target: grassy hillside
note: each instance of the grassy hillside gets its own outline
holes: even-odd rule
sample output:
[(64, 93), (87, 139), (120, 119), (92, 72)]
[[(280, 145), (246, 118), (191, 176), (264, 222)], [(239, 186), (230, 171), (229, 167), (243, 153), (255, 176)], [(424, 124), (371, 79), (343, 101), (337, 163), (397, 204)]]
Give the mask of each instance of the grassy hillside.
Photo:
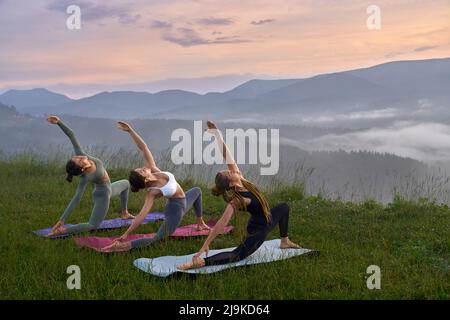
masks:
[[(53, 240), (39, 238), (31, 234), (31, 230), (52, 226), (70, 199), (77, 185), (66, 183), (62, 163), (50, 162), (45, 163), (23, 158), (0, 163), (1, 222), (0, 227), (0, 298), (5, 299), (260, 299), (450, 299), (450, 212), (448, 207), (424, 200), (414, 202), (406, 201), (399, 196), (386, 207), (372, 201), (357, 203), (329, 200), (316, 196), (305, 196), (299, 188), (289, 186), (267, 194), (272, 205), (285, 200), (291, 205), (290, 237), (309, 248), (320, 250), (321, 255), (299, 257), (274, 263), (241, 268), (236, 268), (210, 275), (193, 277), (184, 275), (163, 279), (144, 274), (132, 265), (133, 260), (140, 257), (155, 257), (165, 255), (182, 255), (194, 252), (201, 247), (203, 239), (172, 240), (128, 253), (102, 255), (92, 250), (76, 248), (73, 239)], [(205, 216), (218, 218), (224, 206), (222, 200), (211, 196), (206, 186), (203, 186)], [(79, 206), (67, 222), (72, 223), (88, 220), (92, 205), (90, 186)], [(67, 290), (66, 285), (67, 276), (66, 268), (71, 264), (80, 265), (82, 290)], [(381, 267), (381, 290), (369, 290), (366, 286), (366, 267), (374, 264)], [(237, 245), (237, 233), (219, 237), (211, 248), (222, 248)], [(130, 194), (130, 209), (134, 214), (140, 209), (144, 194)], [(120, 208), (118, 199), (114, 199), (108, 217), (116, 217)], [(159, 223), (139, 227), (138, 233), (157, 231)], [(114, 170), (109, 172), (113, 180), (125, 177), (128, 170)], [(116, 235), (124, 230), (95, 232), (96, 235)], [(193, 213), (188, 213), (182, 224), (194, 222)], [(185, 189), (196, 184), (192, 181), (181, 181)], [(158, 201), (155, 209), (162, 209), (163, 202)], [(271, 234), (271, 238), (278, 238), (278, 230)]]

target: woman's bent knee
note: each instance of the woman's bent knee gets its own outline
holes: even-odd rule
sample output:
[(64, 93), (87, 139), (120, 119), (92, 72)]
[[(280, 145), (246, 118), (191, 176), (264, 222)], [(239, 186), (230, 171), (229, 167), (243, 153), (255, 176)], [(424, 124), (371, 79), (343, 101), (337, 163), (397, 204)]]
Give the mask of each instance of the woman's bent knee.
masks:
[(88, 229), (91, 230), (95, 230), (99, 228), (101, 224), (101, 222), (99, 223), (92, 224), (94, 223), (88, 223)]
[(290, 208), (288, 204), (283, 202), (283, 203), (278, 204), (278, 205), (273, 208), (274, 209), (281, 212), (285, 214), (289, 214), (290, 210)]
[(288, 213), (290, 212), (290, 208), (288, 204), (286, 203), (281, 203), (282, 210), (287, 212)]

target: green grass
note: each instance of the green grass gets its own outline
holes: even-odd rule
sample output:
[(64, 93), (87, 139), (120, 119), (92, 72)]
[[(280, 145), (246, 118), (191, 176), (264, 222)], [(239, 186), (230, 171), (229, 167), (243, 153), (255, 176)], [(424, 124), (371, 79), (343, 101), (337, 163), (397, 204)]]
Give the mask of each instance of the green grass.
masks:
[[(5, 299), (450, 299), (450, 212), (448, 207), (421, 199), (414, 202), (407, 201), (398, 196), (387, 207), (369, 200), (362, 203), (328, 200), (319, 196), (306, 196), (297, 188), (286, 186), (267, 194), (272, 205), (286, 200), (292, 208), (290, 220), (290, 237), (307, 247), (319, 250), (319, 256), (303, 256), (272, 263), (232, 269), (209, 275), (193, 277), (185, 274), (167, 279), (150, 276), (140, 271), (132, 265), (133, 260), (140, 257), (189, 254), (199, 249), (204, 239), (171, 240), (143, 249), (121, 254), (103, 255), (91, 250), (77, 248), (72, 239), (54, 240), (39, 238), (30, 233), (33, 230), (53, 225), (73, 194), (77, 183), (70, 184), (66, 182), (61, 162), (42, 162), (20, 157), (0, 163), (1, 222), (0, 227), (0, 298)], [(204, 209), (206, 218), (218, 218), (224, 206), (223, 201), (210, 195), (206, 186), (201, 186), (204, 193)], [(68, 223), (87, 221), (92, 207), (91, 186)], [(366, 286), (366, 267), (374, 264), (381, 267), (381, 290), (369, 290)], [(67, 267), (74, 264), (81, 267), (81, 290), (67, 290)], [(239, 240), (236, 234), (218, 237), (211, 248), (234, 247)], [(130, 195), (129, 209), (135, 214), (142, 205), (144, 193)], [(113, 199), (108, 218), (116, 217), (120, 209), (118, 199)], [(128, 170), (110, 170), (113, 181), (125, 177)], [(157, 231), (159, 223), (139, 227), (138, 233)], [(118, 235), (124, 230), (97, 231), (95, 235)], [(188, 212), (182, 224), (194, 223), (194, 214)], [(194, 181), (180, 181), (185, 189), (194, 185)], [(155, 209), (162, 209), (163, 201), (158, 201)], [(271, 234), (270, 238), (278, 238), (278, 230)]]

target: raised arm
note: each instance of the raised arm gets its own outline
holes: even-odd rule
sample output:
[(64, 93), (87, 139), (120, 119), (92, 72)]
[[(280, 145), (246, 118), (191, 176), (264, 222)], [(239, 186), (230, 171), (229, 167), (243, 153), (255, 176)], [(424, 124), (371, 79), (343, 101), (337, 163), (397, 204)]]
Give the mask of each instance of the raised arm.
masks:
[(141, 151), (147, 163), (147, 167), (151, 169), (152, 172), (160, 172), (161, 170), (157, 167), (154, 159), (152, 154), (147, 145), (144, 141), (131, 126), (127, 123), (122, 121), (118, 121), (118, 128), (129, 133), (132, 138), (137, 146)]
[(208, 132), (209, 132), (214, 135), (219, 145), (219, 147), (228, 167), (228, 168), (231, 171), (237, 172), (241, 173), (229, 149), (225, 143), (223, 139), (223, 137), (220, 131), (214, 123), (210, 121), (207, 121)]
[(83, 176), (80, 179), (76, 192), (74, 196), (68, 205), (64, 212), (60, 218), (60, 221), (65, 221), (72, 212), (73, 210), (79, 203), (88, 183), (88, 181), (87, 177)]
[(75, 154), (78, 155), (86, 155), (86, 154), (80, 145), (73, 131), (61, 120), (56, 116), (49, 116), (47, 119), (48, 122), (52, 124), (57, 124), (62, 130), (69, 138), (73, 146)]

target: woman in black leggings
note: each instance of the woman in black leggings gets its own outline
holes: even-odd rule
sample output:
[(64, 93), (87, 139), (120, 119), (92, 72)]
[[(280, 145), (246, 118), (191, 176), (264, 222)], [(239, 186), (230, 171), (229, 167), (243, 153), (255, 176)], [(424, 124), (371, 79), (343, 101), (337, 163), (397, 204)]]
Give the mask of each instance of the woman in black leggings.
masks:
[[(178, 266), (178, 269), (184, 270), (211, 265), (218, 265), (225, 264), (242, 260), (254, 253), (264, 242), (270, 232), (278, 225), (279, 227), (281, 240), (280, 249), (293, 248), (302, 248), (288, 239), (288, 233), (289, 207), (286, 203), (279, 204), (270, 210), (266, 199), (254, 184), (245, 179), (241, 173), (228, 148), (224, 142), (221, 134), (214, 123), (207, 121), (209, 132), (214, 134), (228, 166), (228, 170), (221, 171), (216, 175), (215, 182), (215, 186), (212, 191), (215, 196), (223, 196), (224, 200), (228, 203), (222, 216), (215, 226), (210, 232), (208, 237), (200, 250), (194, 256), (190, 262)], [(223, 230), (227, 225), (235, 211), (240, 209), (249, 212), (251, 216), (248, 223), (247, 230), (247, 235), (243, 242), (237, 248), (232, 251), (221, 253), (208, 257), (209, 245)], [(205, 253), (206, 258), (201, 257), (201, 253)]]

